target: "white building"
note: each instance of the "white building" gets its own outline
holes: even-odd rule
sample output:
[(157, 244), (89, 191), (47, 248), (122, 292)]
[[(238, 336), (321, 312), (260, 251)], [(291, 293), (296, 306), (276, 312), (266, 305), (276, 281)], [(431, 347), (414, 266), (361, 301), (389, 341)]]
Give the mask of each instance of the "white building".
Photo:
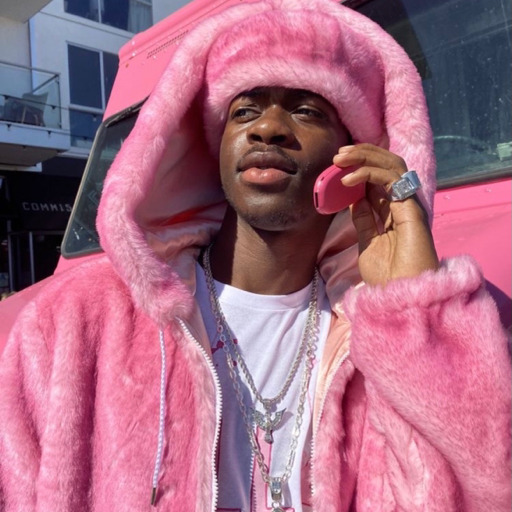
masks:
[(145, 29), (186, 4), (188, 0), (0, 0), (0, 292), (24, 287), (52, 272), (57, 258), (61, 238), (95, 132), (100, 123), (118, 65), (117, 52), (135, 33)]

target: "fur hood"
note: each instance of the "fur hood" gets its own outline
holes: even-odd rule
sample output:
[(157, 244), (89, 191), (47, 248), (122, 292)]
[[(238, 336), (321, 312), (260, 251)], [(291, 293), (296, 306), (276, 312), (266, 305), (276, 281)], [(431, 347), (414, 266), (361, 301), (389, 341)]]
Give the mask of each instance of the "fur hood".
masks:
[[(192, 296), (186, 290), (194, 289), (194, 260), (201, 247), (208, 244), (219, 228), (225, 209), (225, 201), (219, 178), (217, 152), (229, 102), (240, 92), (259, 86), (277, 85), (311, 90), (323, 96), (333, 104), (356, 142), (370, 142), (387, 148), (403, 157), (409, 168), (417, 170), (423, 183), (421, 198), (430, 213), (435, 189), (435, 164), (430, 126), (419, 75), (406, 54), (388, 34), (367, 18), (333, 0), (263, 0), (234, 6), (205, 20), (185, 37), (142, 110), (135, 125), (108, 173), (99, 209), (98, 226), (102, 246), (122, 279), (129, 285), (136, 303), (162, 326), (178, 315), (186, 318), (192, 311)], [(332, 304), (336, 303), (347, 288), (358, 281), (356, 239), (348, 211), (336, 214), (319, 255), (320, 270)]]

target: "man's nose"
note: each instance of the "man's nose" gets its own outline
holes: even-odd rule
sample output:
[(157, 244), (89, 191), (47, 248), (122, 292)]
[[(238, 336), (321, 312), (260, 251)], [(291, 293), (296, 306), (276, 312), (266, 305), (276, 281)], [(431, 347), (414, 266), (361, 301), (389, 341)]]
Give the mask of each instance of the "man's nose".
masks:
[(256, 121), (252, 123), (247, 133), (248, 137), (251, 142), (261, 142), (270, 145), (272, 144), (285, 146), (290, 144), (296, 139), (290, 123), (289, 113), (279, 107), (275, 107), (265, 110)]

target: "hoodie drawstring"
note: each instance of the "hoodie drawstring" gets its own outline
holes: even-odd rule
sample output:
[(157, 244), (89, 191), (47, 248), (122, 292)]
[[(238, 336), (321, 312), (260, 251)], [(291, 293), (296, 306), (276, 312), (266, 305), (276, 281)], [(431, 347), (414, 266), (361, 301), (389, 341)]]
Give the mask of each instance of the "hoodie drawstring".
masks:
[(166, 386), (166, 359), (164, 337), (163, 329), (160, 329), (159, 334), (159, 338), (161, 354), (161, 365), (160, 388), (159, 420), (158, 443), (154, 470), (152, 484), (151, 505), (155, 507), (159, 472), (161, 467), (163, 451), (164, 437), (165, 409), (166, 397), (165, 398)]

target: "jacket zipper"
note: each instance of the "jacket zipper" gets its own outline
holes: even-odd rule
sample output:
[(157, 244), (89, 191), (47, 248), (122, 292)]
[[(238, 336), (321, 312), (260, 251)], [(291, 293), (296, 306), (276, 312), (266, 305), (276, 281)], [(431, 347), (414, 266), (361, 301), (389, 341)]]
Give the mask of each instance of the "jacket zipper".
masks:
[(250, 487), (249, 485), (251, 496), (252, 494), (252, 509), (250, 510), (257, 510), (257, 506), (258, 502), (257, 501), (255, 485), (254, 481), (255, 477), (255, 459), (254, 454), (251, 449), (251, 464), (250, 469), (251, 467), (250, 474)]
[(182, 319), (178, 318), (178, 321), (187, 338), (195, 344), (203, 356), (210, 370), (213, 377), (216, 391), (216, 397), (218, 406), (216, 406), (216, 423), (214, 440), (212, 452), (211, 463), (212, 485), (212, 493), (213, 495), (211, 511), (216, 512), (218, 497), (218, 485), (216, 473), (216, 457), (220, 435), (220, 428), (223, 404), (223, 400), (220, 382), (218, 375), (210, 358), (206, 351), (193, 335), (188, 327)]
[(311, 448), (311, 494), (315, 495), (316, 491), (314, 478), (315, 476), (314, 465), (316, 445), (316, 439), (322, 415), (325, 407), (326, 399), (335, 376), (341, 366), (346, 360), (350, 354), (350, 350), (347, 350), (340, 359), (334, 370), (331, 374), (328, 380), (324, 395), (322, 399), (318, 416), (316, 421), (313, 426), (313, 430)]

